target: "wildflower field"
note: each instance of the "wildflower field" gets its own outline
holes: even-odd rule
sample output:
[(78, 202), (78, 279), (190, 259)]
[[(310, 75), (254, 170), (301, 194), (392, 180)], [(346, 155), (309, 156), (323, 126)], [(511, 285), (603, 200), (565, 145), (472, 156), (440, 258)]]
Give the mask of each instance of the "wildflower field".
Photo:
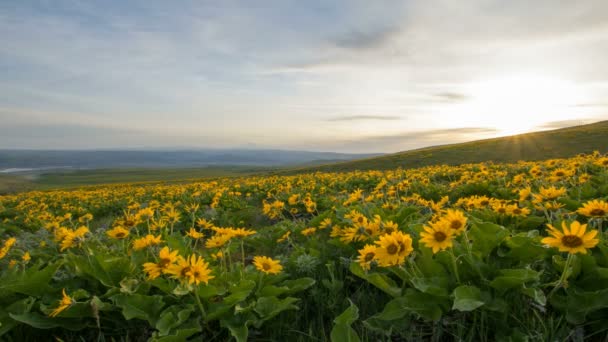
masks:
[(393, 341), (420, 340), (515, 341), (608, 340), (608, 332), (608, 168), (608, 157), (597, 153), (572, 158), (507, 164), (480, 163), (457, 166), (429, 166), (420, 169), (227, 178), (186, 184), (111, 185), (68, 191), (28, 192), (0, 197), (0, 339), (8, 341), (48, 340), (69, 341), (228, 341)]

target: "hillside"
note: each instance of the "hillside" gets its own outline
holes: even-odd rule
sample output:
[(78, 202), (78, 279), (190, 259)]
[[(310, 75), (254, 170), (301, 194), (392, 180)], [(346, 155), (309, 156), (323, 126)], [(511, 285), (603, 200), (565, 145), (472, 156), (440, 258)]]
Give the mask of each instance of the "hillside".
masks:
[(598, 150), (604, 153), (608, 151), (608, 120), (595, 123), (547, 131), (527, 133), (518, 135), (424, 148), (376, 157), (310, 167), (285, 170), (285, 173), (305, 173), (321, 171), (326, 172), (340, 172), (356, 170), (381, 170), (399, 168), (413, 168), (430, 165), (443, 164), (454, 165), (487, 161), (502, 162), (515, 162), (519, 160), (535, 160), (570, 157), (580, 153), (588, 153)]

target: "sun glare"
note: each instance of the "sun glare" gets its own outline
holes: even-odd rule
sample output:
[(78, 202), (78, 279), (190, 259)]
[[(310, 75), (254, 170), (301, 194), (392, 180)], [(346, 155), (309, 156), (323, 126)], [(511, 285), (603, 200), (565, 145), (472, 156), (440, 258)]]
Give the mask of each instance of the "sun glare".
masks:
[(538, 126), (548, 122), (573, 119), (578, 119), (577, 114), (571, 105), (580, 101), (581, 95), (573, 83), (554, 78), (531, 76), (513, 76), (515, 77), (502, 78), (471, 84), (466, 93), (471, 94), (469, 99), (453, 108), (457, 111), (450, 116), (455, 119), (459, 118), (458, 127), (485, 127), (497, 129), (497, 136), (509, 135), (523, 133), (538, 129)]

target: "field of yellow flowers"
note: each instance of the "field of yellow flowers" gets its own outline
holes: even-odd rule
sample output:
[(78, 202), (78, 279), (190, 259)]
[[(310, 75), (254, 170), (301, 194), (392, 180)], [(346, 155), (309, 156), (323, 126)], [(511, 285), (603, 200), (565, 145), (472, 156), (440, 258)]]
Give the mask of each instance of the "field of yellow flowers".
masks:
[(226, 341), (357, 341), (452, 340), (489, 341), (608, 340), (608, 189), (608, 157), (596, 153), (567, 159), (501, 164), (486, 163), (401, 170), (232, 178), (187, 184), (163, 184), (105, 186), (69, 191), (29, 192), (0, 197), (0, 339), (8, 341), (49, 340), (50, 336), (59, 341)]

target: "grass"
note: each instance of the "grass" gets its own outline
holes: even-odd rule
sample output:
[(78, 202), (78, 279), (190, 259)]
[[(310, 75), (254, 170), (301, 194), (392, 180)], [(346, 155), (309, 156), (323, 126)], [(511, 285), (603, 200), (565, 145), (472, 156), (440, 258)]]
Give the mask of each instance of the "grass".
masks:
[(46, 190), (64, 188), (74, 188), (107, 184), (155, 182), (173, 182), (190, 181), (207, 178), (244, 176), (269, 171), (268, 168), (248, 166), (214, 166), (202, 168), (143, 168), (109, 169), (79, 170), (57, 171), (19, 176), (15, 175), (0, 175), (0, 194), (31, 190)]
[(608, 151), (608, 120), (596, 123), (548, 131), (530, 133), (498, 138), (431, 147), (397, 153), (383, 156), (311, 167), (292, 168), (281, 172), (285, 174), (308, 173), (320, 171), (325, 172), (344, 172), (356, 170), (383, 170), (399, 168), (415, 168), (424, 166), (441, 164), (454, 165), (489, 161), (500, 162), (515, 162), (519, 160), (537, 160), (572, 157), (580, 153), (590, 153), (596, 150), (604, 153)]

